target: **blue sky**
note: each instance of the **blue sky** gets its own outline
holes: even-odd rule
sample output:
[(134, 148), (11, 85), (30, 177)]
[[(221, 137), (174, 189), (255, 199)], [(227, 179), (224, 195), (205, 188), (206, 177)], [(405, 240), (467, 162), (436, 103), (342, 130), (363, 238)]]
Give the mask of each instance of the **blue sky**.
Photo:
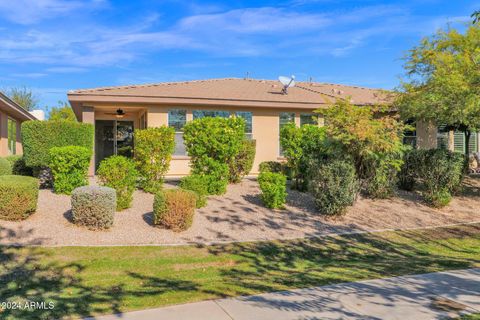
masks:
[(349, 84), (390, 89), (396, 86), (402, 73), (402, 55), (422, 38), (447, 25), (461, 26), (473, 11), (480, 8), (480, 1), (445, 0), (359, 1), (310, 0), (266, 1), (203, 1), (147, 0), (125, 1), (103, 0), (0, 0), (0, 87), (25, 86), (32, 88), (40, 100), (40, 107), (56, 105), (57, 100), (66, 100), (66, 91), (73, 89), (118, 85), (226, 77), (244, 77), (248, 71), (252, 78), (275, 79), (280, 75), (296, 75), (297, 79)]

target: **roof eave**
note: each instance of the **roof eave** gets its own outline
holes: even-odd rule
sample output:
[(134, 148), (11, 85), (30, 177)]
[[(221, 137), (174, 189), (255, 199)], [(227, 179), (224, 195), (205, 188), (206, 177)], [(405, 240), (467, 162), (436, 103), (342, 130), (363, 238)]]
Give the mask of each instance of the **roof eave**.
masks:
[(17, 118), (23, 121), (33, 120), (37, 120), (37, 118), (32, 114), (13, 101), (7, 96), (4, 94), (0, 92), (0, 101), (7, 109), (7, 110)]

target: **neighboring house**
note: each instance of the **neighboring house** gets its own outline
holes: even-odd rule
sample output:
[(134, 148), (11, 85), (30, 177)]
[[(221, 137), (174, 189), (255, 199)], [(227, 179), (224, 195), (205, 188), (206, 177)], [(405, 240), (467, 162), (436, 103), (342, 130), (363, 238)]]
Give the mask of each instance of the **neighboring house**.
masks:
[(8, 156), (9, 155), (22, 154), (21, 131), (21, 123), (28, 120), (36, 120), (36, 117), (21, 107), (2, 93), (0, 91), (0, 157)]
[[(189, 159), (182, 141), (182, 127), (186, 122), (200, 117), (213, 116), (228, 117), (232, 114), (245, 118), (247, 124), (246, 129), (246, 136), (257, 141), (256, 155), (252, 174), (258, 173), (258, 163), (265, 161), (274, 161), (282, 159), (279, 140), (279, 133), (282, 125), (291, 122), (301, 125), (314, 122), (314, 110), (328, 106), (337, 99), (345, 99), (350, 98), (353, 103), (359, 105), (371, 105), (385, 102), (386, 94), (381, 90), (342, 85), (307, 82), (299, 82), (295, 87), (289, 88), (287, 94), (282, 93), (282, 85), (279, 81), (244, 79), (214, 79), (208, 80), (111, 87), (70, 91), (67, 96), (79, 121), (95, 124), (95, 167), (103, 159), (114, 154), (131, 156), (134, 149), (133, 130), (137, 128), (155, 127), (163, 125), (174, 127), (176, 131), (176, 149), (167, 175), (174, 176), (189, 174)], [(416, 143), (420, 145), (430, 143), (419, 138)], [(317, 119), (319, 124), (323, 124), (323, 119)], [(93, 164), (89, 173), (94, 174)]]

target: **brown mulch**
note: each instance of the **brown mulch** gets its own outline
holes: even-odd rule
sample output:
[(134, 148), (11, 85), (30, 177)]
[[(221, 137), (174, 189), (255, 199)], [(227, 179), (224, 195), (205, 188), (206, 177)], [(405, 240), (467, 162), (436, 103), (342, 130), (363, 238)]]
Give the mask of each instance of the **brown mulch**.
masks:
[(0, 221), (0, 244), (81, 245), (104, 245), (177, 244), (286, 239), (319, 236), (332, 233), (430, 227), (461, 223), (480, 221), (480, 178), (467, 178), (463, 193), (453, 199), (450, 205), (442, 209), (434, 209), (425, 205), (418, 194), (409, 192), (399, 191), (395, 198), (383, 200), (358, 199), (354, 206), (349, 208), (345, 215), (337, 218), (327, 218), (316, 213), (313, 200), (308, 194), (290, 190), (285, 210), (271, 210), (264, 207), (259, 196), (260, 192), (256, 181), (247, 179), (236, 185), (229, 186), (226, 194), (222, 196), (211, 196), (206, 207), (197, 209), (193, 225), (188, 231), (178, 233), (152, 226), (152, 212), (153, 196), (140, 191), (136, 191), (132, 208), (116, 213), (114, 225), (109, 231), (93, 231), (74, 225), (71, 221), (70, 196), (57, 195), (48, 190), (41, 190), (37, 212), (24, 221), (18, 222)]

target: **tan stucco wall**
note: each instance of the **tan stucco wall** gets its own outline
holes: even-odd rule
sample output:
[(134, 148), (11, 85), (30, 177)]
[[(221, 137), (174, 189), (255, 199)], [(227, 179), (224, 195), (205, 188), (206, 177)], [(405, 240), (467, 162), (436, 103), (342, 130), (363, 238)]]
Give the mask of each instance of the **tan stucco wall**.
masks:
[(419, 121), (416, 126), (417, 134), (417, 147), (421, 149), (433, 149), (437, 147), (437, 128), (436, 126), (432, 124)]
[[(136, 105), (120, 106), (103, 103), (101, 104), (91, 104), (94, 108), (83, 108), (83, 122), (94, 123), (94, 120), (107, 119), (115, 119), (114, 116), (109, 116), (105, 114), (105, 109), (110, 108), (109, 112), (114, 112), (118, 107), (142, 110), (130, 115), (135, 118), (135, 128), (139, 128), (140, 123), (139, 119), (141, 114), (145, 109), (146, 113), (147, 127), (156, 127), (164, 125), (168, 125), (168, 110), (173, 109), (182, 109), (187, 111), (187, 121), (193, 120), (193, 110), (224, 110), (232, 112), (239, 111), (247, 111), (252, 112), (253, 116), (252, 121), (252, 133), (257, 145), (256, 155), (253, 168), (251, 174), (257, 174), (259, 164), (264, 161), (278, 161), (282, 159), (279, 156), (279, 114), (282, 112), (295, 112), (295, 124), (300, 125), (300, 113), (313, 113), (313, 110), (297, 109), (250, 108), (242, 107), (211, 107), (174, 105), (168, 106), (154, 106)], [(189, 174), (190, 170), (188, 157), (184, 156), (174, 156), (170, 164), (170, 169), (166, 176), (181, 176)], [(94, 174), (94, 163), (90, 168), (90, 174)]]
[(10, 115), (0, 110), (0, 157), (4, 157), (9, 155), (8, 144), (8, 118), (10, 117), (16, 121), (16, 154), (20, 156), (23, 152), (21, 137), (21, 123), (23, 122)]

